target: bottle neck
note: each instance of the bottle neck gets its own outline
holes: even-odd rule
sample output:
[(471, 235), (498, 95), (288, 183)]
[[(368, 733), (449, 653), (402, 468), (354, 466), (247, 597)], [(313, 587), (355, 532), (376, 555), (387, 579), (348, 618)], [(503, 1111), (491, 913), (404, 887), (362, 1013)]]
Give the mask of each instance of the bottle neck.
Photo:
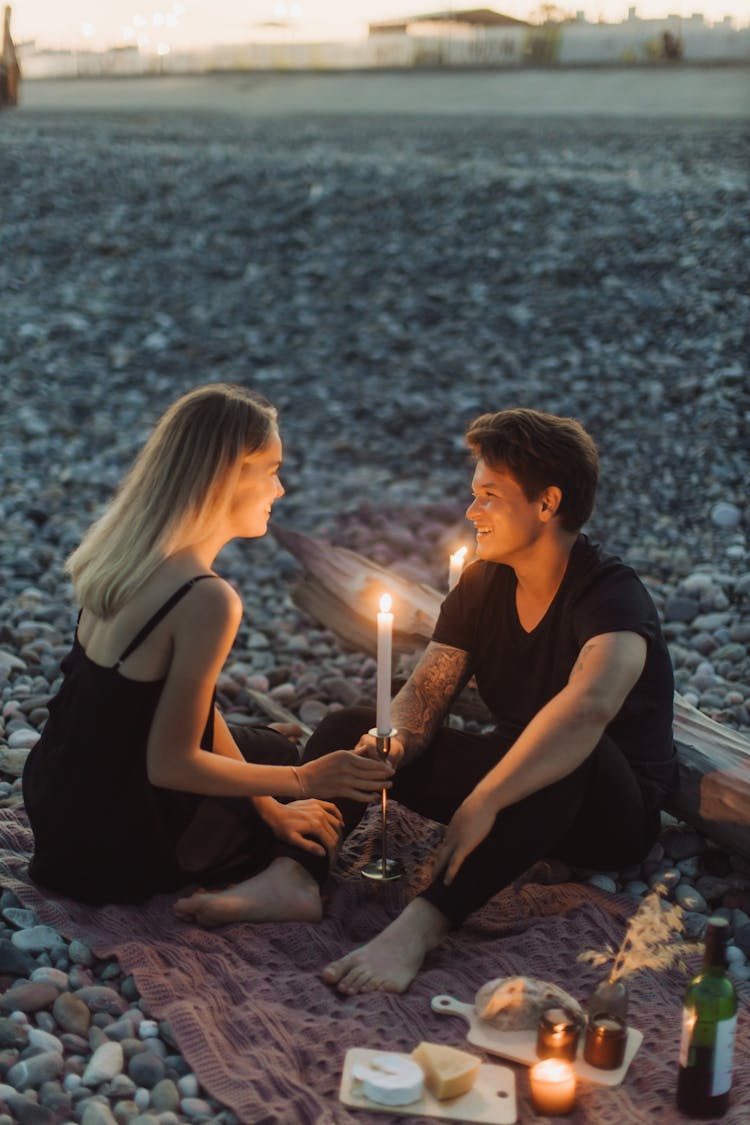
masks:
[(727, 970), (728, 964), (727, 956), (728, 924), (724, 918), (711, 918), (706, 933), (704, 961), (704, 970), (712, 975), (720, 975)]

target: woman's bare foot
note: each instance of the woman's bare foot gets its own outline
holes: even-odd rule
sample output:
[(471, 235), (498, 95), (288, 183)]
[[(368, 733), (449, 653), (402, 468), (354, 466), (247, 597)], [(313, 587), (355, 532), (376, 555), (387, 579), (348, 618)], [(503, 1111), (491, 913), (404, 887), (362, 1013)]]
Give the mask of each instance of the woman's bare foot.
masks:
[(321, 973), (325, 982), (336, 985), (340, 992), (349, 995), (372, 991), (404, 992), (418, 972), (427, 953), (438, 945), (451, 926), (444, 915), (423, 898), (417, 898), (411, 902), (396, 919), (370, 942), (327, 966)]
[(191, 920), (208, 928), (239, 921), (262, 922), (296, 921), (317, 922), (322, 918), (323, 909), (318, 884), (300, 864), (288, 857), (279, 857), (257, 876), (215, 893), (199, 891), (174, 903), (173, 912), (186, 922)]

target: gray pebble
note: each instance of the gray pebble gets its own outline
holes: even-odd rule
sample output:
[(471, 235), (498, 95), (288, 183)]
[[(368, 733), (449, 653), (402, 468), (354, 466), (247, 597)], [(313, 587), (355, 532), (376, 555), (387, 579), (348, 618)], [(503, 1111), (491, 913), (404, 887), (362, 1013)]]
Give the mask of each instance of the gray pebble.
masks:
[(129, 1061), (127, 1069), (129, 1075), (137, 1085), (152, 1090), (165, 1075), (165, 1068), (163, 1060), (157, 1055), (150, 1051), (143, 1051), (133, 1056)]
[(183, 1098), (180, 1104), (180, 1109), (185, 1116), (192, 1120), (204, 1115), (210, 1116), (212, 1111), (208, 1102), (199, 1098)]
[(19, 1062), (8, 1071), (7, 1078), (8, 1083), (20, 1091), (39, 1087), (43, 1082), (62, 1074), (63, 1068), (63, 1056), (55, 1051), (45, 1051)]
[(38, 1027), (31, 1027), (28, 1032), (28, 1040), (30, 1045), (45, 1051), (54, 1051), (63, 1054), (64, 1049), (62, 1044), (56, 1036)]
[(113, 1107), (113, 1113), (119, 1125), (128, 1125), (139, 1116), (140, 1111), (133, 1100), (128, 1098), (116, 1100)]
[(746, 956), (750, 957), (750, 923), (746, 923), (738, 928), (735, 932), (734, 939), (735, 944), (739, 947)]
[(176, 1085), (171, 1079), (164, 1078), (155, 1085), (151, 1092), (150, 1104), (154, 1111), (158, 1113), (178, 1110), (180, 1102), (180, 1094)]
[(30, 978), (33, 981), (45, 981), (52, 984), (61, 991), (65, 990), (68, 986), (68, 975), (59, 969), (47, 966), (43, 966), (36, 969), (31, 973)]
[(705, 913), (707, 907), (707, 903), (701, 894), (694, 888), (686, 883), (681, 883), (675, 890), (675, 900), (683, 909), (696, 912)]
[(81, 1120), (81, 1125), (118, 1125), (117, 1121), (108, 1106), (95, 1100), (91, 1100), (86, 1103)]
[(303, 702), (299, 708), (299, 714), (301, 721), (313, 727), (321, 722), (324, 717), (328, 714), (329, 708), (325, 703), (315, 699), (308, 699)]
[(121, 1045), (114, 1041), (108, 1041), (97, 1048), (87, 1066), (82, 1077), (82, 1082), (84, 1086), (94, 1087), (111, 1080), (122, 1071), (124, 1063), (123, 1051)]
[(615, 880), (605, 874), (596, 873), (588, 878), (587, 882), (591, 885), (609, 893), (613, 894), (617, 892), (617, 886)]
[(117, 1017), (127, 1010), (127, 1004), (117, 991), (107, 986), (90, 985), (77, 989), (75, 995), (84, 1002), (93, 1014), (101, 1012)]
[(10, 1048), (22, 1050), (28, 1043), (29, 1039), (29, 1029), (26, 1025), (6, 1017), (0, 1017), (0, 1049), (4, 1050)]
[(640, 899), (650, 890), (647, 884), (639, 880), (631, 880), (624, 885), (623, 891), (632, 897)]
[(676, 866), (684, 878), (689, 880), (697, 878), (701, 874), (702, 868), (699, 856), (693, 856), (677, 862)]
[(132, 1016), (125, 1016), (120, 1019), (111, 1023), (104, 1029), (108, 1038), (119, 1041), (136, 1037), (135, 1030), (135, 1021)]
[(134, 1101), (139, 1110), (145, 1110), (150, 1104), (150, 1090), (144, 1087), (139, 1087), (134, 1094)]
[(707, 917), (703, 914), (687, 911), (683, 914), (684, 933), (687, 940), (694, 941), (702, 941), (705, 935), (707, 929), (708, 921)]
[(725, 879), (711, 875), (703, 875), (696, 882), (696, 888), (707, 901), (712, 905), (717, 903), (729, 889), (729, 885)]
[(182, 1097), (191, 1098), (197, 1097), (199, 1092), (199, 1085), (196, 1077), (192, 1072), (184, 1075), (178, 1080), (177, 1085), (179, 1091)]
[(78, 939), (74, 939), (69, 946), (69, 956), (72, 963), (88, 967), (94, 964), (94, 956), (89, 946)]
[(666, 895), (679, 884), (683, 874), (677, 868), (660, 868), (650, 876), (648, 881), (651, 888), (662, 894)]
[(36, 961), (33, 956), (20, 950), (8, 938), (1, 938), (0, 943), (0, 973), (20, 977), (31, 975)]
[(13, 907), (9, 907), (2, 910), (2, 917), (17, 929), (29, 929), (37, 924), (37, 919), (33, 910), (25, 908)]
[(19, 930), (12, 935), (11, 942), (19, 949), (28, 953), (37, 953), (51, 949), (60, 943), (61, 939), (59, 934), (51, 927), (46, 925), (34, 925), (27, 929)]
[(742, 512), (735, 504), (724, 501), (720, 501), (714, 505), (711, 511), (711, 519), (714, 525), (722, 529), (732, 529), (738, 526), (742, 517)]

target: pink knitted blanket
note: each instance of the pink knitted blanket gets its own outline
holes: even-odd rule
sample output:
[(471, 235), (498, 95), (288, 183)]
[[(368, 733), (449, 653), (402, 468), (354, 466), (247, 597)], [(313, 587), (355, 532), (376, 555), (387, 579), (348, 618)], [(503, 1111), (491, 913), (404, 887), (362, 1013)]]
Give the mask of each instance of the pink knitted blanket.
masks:
[[(427, 880), (429, 855), (437, 840), (437, 827), (392, 803), (389, 808), (391, 851), (406, 863), (408, 880), (383, 886), (371, 885), (358, 871), (378, 842), (377, 820), (371, 814), (348, 843), (331, 884), (325, 919), (321, 924), (233, 925), (211, 933), (176, 920), (169, 909), (173, 896), (158, 896), (142, 906), (90, 908), (40, 893), (25, 875), (32, 839), (22, 811), (0, 809), (0, 880), (63, 935), (85, 939), (99, 956), (116, 955), (123, 969), (132, 974), (154, 1017), (169, 1021), (180, 1048), (206, 1090), (235, 1111), (243, 1125), (385, 1125), (405, 1118), (348, 1110), (338, 1100), (341, 1069), (347, 1049), (355, 1046), (409, 1051), (422, 1038), (464, 1047), (466, 1025), (459, 1019), (432, 1013), (429, 1000), (440, 992), (470, 1003), (479, 987), (493, 977), (521, 974), (554, 981), (585, 1001), (602, 972), (577, 963), (578, 952), (619, 944), (634, 902), (577, 884), (546, 886), (529, 884), (496, 897), (429, 957), (421, 973), (406, 995), (370, 994), (344, 1000), (319, 979), (321, 968), (383, 927)], [(673, 1106), (684, 976), (676, 971), (636, 973), (631, 982), (631, 1023), (644, 1032), (645, 1039), (621, 1086), (613, 1089), (580, 1084), (578, 1106), (570, 1121), (595, 1125), (637, 1125), (683, 1121)], [(750, 1024), (746, 1012), (750, 989), (743, 985), (737, 1043), (735, 1089), (726, 1125), (750, 1121)], [(526, 1067), (510, 1063), (516, 1073), (519, 1122), (533, 1121)]]

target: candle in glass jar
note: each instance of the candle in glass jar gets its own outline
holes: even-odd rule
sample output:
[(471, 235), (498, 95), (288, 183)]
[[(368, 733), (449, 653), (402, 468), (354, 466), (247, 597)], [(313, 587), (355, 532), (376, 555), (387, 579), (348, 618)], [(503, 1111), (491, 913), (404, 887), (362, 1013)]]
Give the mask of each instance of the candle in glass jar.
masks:
[(537, 1113), (553, 1116), (570, 1113), (574, 1109), (576, 1098), (576, 1080), (571, 1064), (565, 1060), (548, 1058), (532, 1066), (529, 1072), (532, 1101)]
[(391, 702), (392, 646), (393, 615), (390, 611), (391, 607), (391, 596), (385, 593), (380, 600), (380, 611), (377, 616), (377, 677), (376, 722), (377, 733), (382, 736), (388, 736), (391, 732), (390, 706)]
[(449, 574), (449, 580), (448, 584), (449, 592), (457, 584), (461, 576), (467, 552), (467, 548), (465, 546), (450, 555)]
[(600, 1016), (589, 1020), (586, 1032), (583, 1055), (586, 1062), (595, 1067), (602, 1069), (615, 1069), (623, 1063), (627, 1039), (627, 1028), (624, 1021), (614, 1016)]
[(556, 1058), (574, 1061), (576, 1057), (580, 1032), (579, 1024), (572, 1013), (561, 1007), (546, 1009), (540, 1018), (537, 1031), (536, 1054), (541, 1059)]

